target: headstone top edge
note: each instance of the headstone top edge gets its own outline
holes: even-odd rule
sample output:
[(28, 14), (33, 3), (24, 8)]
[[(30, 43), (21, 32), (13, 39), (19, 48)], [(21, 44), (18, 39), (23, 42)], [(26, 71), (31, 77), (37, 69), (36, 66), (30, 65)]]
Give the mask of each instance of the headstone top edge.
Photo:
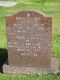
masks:
[(52, 18), (52, 16), (45, 14), (44, 13), (40, 11), (30, 10), (21, 10), (23, 11), (19, 11), (15, 13), (6, 15), (6, 17), (13, 16), (23, 12), (34, 12), (39, 14), (43, 16), (43, 17), (47, 17)]

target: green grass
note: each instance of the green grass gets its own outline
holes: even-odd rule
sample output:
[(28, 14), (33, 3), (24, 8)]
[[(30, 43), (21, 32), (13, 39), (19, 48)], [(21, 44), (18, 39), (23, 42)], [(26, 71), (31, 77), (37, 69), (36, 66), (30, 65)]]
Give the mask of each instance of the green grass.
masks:
[[(59, 2), (55, 3), (51, 2), (53, 3), (46, 3), (48, 2), (44, 3), (41, 3), (37, 4), (39, 3), (35, 3), (27, 2), (28, 3), (22, 2), (24, 3), (19, 2), (16, 6), (12, 7), (7, 7), (9, 8), (4, 7), (0, 7), (0, 48), (6, 48), (7, 50), (7, 46), (6, 33), (6, 29), (5, 16), (8, 14), (10, 14), (18, 12), (18, 11), (30, 9), (44, 12), (44, 13), (52, 16), (52, 45), (53, 43), (52, 48), (52, 52), (53, 56), (54, 56), (58, 59), (59, 63), (59, 68), (60, 66), (60, 3)], [(55, 75), (53, 74), (49, 75), (51, 74), (47, 75), (17, 75), (19, 76), (15, 75), (5, 75), (7, 74), (3, 75), (1, 73), (0, 78), (0, 80), (60, 80), (60, 74), (55, 74)], [(59, 0), (54, 0), (57, 1)], [(59, 69), (60, 71), (60, 68)]]
[(60, 80), (60, 76), (56, 74), (55, 75), (51, 74), (47, 75), (37, 75), (39, 74), (31, 75), (13, 75), (12, 77), (12, 74), (7, 74), (9, 75), (6, 74), (2, 74), (4, 75), (0, 75), (0, 80)]
[(41, 3), (52, 2), (60, 2), (60, 0), (31, 0), (32, 2)]
[(26, 1), (39, 3), (40, 2), (44, 3), (45, 2), (60, 2), (60, 0), (0, 0), (1, 1), (15, 1), (19, 2), (24, 1), (25, 2)]

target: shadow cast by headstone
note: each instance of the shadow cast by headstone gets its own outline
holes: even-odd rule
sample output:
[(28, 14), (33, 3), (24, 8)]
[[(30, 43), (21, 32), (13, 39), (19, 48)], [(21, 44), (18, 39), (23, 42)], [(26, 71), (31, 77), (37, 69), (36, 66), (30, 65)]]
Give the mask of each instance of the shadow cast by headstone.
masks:
[(3, 67), (3, 65), (6, 61), (8, 57), (8, 53), (7, 49), (1, 48), (0, 49), (0, 72), (3, 73), (2, 65)]

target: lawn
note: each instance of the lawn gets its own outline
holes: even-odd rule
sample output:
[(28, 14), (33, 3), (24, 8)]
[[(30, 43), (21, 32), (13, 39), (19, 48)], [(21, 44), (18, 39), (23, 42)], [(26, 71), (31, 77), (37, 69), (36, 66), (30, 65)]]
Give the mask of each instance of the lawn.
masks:
[(38, 2), (36, 3), (43, 2), (60, 2), (60, 0), (0, 0), (1, 1), (13, 1), (22, 2), (20, 1), (28, 2), (26, 1), (30, 2), (28, 1), (33, 2)]
[[(59, 64), (59, 68), (60, 66), (60, 61), (59, 63), (60, 59), (60, 2), (56, 2), (58, 0), (55, 0), (55, 2), (54, 4), (54, 0), (53, 1), (51, 0), (53, 2), (50, 3), (46, 0), (48, 2), (44, 3), (46, 2), (42, 3), (35, 3), (31, 2), (33, 3), (29, 2), (21, 2), (18, 0), (19, 2), (16, 6), (12, 7), (6, 7), (8, 8), (4, 7), (0, 7), (0, 48), (8, 49), (7, 48), (7, 44), (6, 33), (6, 29), (5, 16), (9, 14), (16, 13), (18, 11), (30, 9), (35, 10), (42, 12), (43, 12), (48, 15), (51, 15), (52, 17), (52, 52), (53, 56), (55, 56), (58, 60)], [(19, 79), (24, 80), (60, 80), (60, 73), (56, 74), (52, 74), (44, 75), (13, 75), (7, 74), (9, 75), (5, 74), (0, 74), (0, 80), (21, 80)], [(17, 0), (12, 0), (15, 1)], [(3, 56), (2, 59), (4, 58)], [(1, 55), (1, 51), (0, 53)], [(1, 64), (1, 60), (0, 62)], [(59, 69), (60, 72), (60, 68)]]
[(56, 74), (56, 75), (51, 74), (47, 75), (37, 75), (39, 74), (32, 75), (34, 74), (30, 75), (13, 75), (12, 77), (12, 74), (7, 74), (9, 75), (4, 74), (2, 75), (0, 75), (0, 80), (60, 80), (60, 76)]

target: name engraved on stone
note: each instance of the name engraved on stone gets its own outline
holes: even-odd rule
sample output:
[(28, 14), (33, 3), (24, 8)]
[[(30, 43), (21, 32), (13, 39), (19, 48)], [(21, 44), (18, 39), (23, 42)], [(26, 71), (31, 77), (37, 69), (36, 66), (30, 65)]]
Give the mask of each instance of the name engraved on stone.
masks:
[(14, 48), (14, 45), (8, 45), (9, 48)]

